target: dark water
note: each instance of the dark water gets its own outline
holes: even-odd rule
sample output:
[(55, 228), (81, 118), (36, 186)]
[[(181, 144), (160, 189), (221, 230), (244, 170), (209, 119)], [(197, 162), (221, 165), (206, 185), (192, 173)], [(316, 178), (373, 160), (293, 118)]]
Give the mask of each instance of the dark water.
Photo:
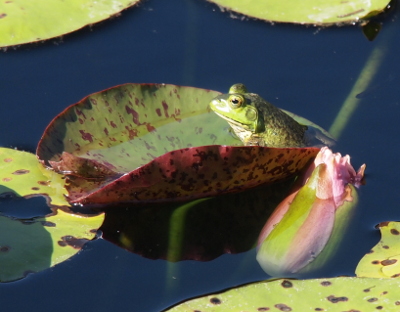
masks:
[[(373, 49), (382, 44), (387, 49), (382, 64), (369, 89), (360, 96), (362, 100), (334, 150), (352, 156), (352, 162), (355, 167), (367, 162), (367, 184), (360, 189), (360, 204), (351, 233), (338, 254), (338, 264), (325, 270), (326, 277), (341, 274), (352, 275), (358, 261), (380, 238), (374, 227), (379, 222), (400, 219), (398, 182), (399, 162), (400, 67), (399, 56), (400, 44), (399, 11), (389, 14), (376, 40), (371, 42), (366, 39), (358, 26), (325, 29), (287, 25), (271, 25), (260, 21), (232, 19), (212, 4), (199, 0), (149, 0), (114, 19), (65, 37), (63, 41), (57, 40), (8, 51), (0, 55), (0, 89), (2, 97), (0, 107), (0, 145), (33, 151), (48, 122), (66, 107), (91, 93), (126, 82), (160, 82), (226, 91), (232, 83), (243, 82), (253, 92), (258, 93), (278, 106), (305, 117), (328, 129)], [(186, 261), (172, 264), (162, 260), (149, 260), (123, 250), (103, 240), (97, 240), (87, 245), (79, 255), (51, 269), (31, 276), (21, 281), (0, 285), (0, 302), (5, 311), (39, 310), (134, 311), (159, 311), (177, 302), (193, 296), (267, 278), (256, 262), (254, 250), (242, 254), (222, 256), (211, 262)]]

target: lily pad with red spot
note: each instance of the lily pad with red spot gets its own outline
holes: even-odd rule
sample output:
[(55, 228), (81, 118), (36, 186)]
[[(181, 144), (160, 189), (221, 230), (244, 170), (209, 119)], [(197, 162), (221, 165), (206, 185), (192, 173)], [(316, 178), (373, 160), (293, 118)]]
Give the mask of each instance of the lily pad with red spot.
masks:
[(45, 196), (52, 206), (70, 206), (65, 197), (67, 193), (63, 176), (45, 168), (38, 162), (36, 155), (27, 152), (6, 148), (0, 148), (0, 197), (13, 196), (29, 197), (34, 196)]
[(217, 312), (228, 311), (232, 312), (253, 311), (328, 311), (333, 312), (354, 311), (397, 311), (400, 304), (398, 290), (400, 286), (400, 279), (361, 278), (351, 277), (338, 277), (334, 278), (299, 280), (279, 279), (254, 283), (220, 292), (189, 300), (169, 309), (163, 312), (184, 312), (188, 311)]
[(56, 213), (39, 218), (29, 219), (18, 219), (0, 216), (0, 282), (9, 282), (24, 278), (29, 274), (42, 271), (66, 260), (79, 252), (88, 241), (95, 238), (97, 229), (100, 227), (104, 219), (104, 214), (94, 216), (86, 217), (79, 215), (70, 214), (58, 209)]
[(68, 187), (70, 203), (89, 204), (107, 204), (119, 202), (150, 202), (188, 200), (242, 190), (265, 183), (271, 183), (293, 175), (306, 165), (318, 152), (319, 148), (288, 148), (284, 149), (244, 146), (229, 133), (227, 123), (210, 111), (208, 104), (219, 92), (189, 87), (161, 84), (126, 84), (92, 94), (66, 109), (49, 124), (38, 145), (37, 154), (42, 163), (69, 177)]
[(219, 292), (214, 294), (210, 294), (185, 301), (163, 311), (165, 312), (198, 311), (207, 312), (230, 311), (234, 312), (251, 311), (329, 311), (333, 312), (354, 311), (398, 311), (400, 304), (399, 291), (400, 279), (392, 273), (398, 272), (397, 262), (400, 239), (400, 222), (385, 222), (378, 225), (382, 233), (382, 240), (366, 255), (362, 258), (356, 271), (357, 277), (345, 277), (310, 279), (306, 280), (284, 279), (274, 279), (253, 283)]
[(382, 237), (376, 246), (373, 247), (371, 251), (362, 258), (357, 267), (356, 271), (356, 275), (360, 277), (369, 276), (373, 277), (388, 278), (400, 277), (400, 222), (382, 222), (377, 226), (381, 232)]

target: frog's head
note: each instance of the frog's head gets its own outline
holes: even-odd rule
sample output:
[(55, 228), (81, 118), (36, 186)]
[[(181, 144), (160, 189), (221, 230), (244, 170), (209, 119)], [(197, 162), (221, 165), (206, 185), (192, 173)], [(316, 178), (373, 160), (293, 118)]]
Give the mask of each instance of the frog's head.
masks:
[(249, 131), (253, 133), (258, 133), (264, 131), (264, 122), (257, 109), (252, 103), (251, 97), (247, 96), (247, 88), (242, 84), (235, 84), (230, 89), (228, 94), (219, 95), (210, 102), (210, 108), (218, 115), (228, 121), (231, 126), (236, 128), (239, 127), (245, 131)]

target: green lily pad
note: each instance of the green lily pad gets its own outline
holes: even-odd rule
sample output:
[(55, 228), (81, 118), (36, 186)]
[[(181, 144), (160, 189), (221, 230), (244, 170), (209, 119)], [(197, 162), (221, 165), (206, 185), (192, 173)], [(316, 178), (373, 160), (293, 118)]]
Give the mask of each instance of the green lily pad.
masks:
[(319, 25), (339, 23), (351, 23), (368, 18), (381, 12), (387, 8), (390, 0), (370, 0), (372, 1), (356, 0), (347, 1), (333, 0), (293, 1), (266, 0), (262, 1), (258, 0), (208, 0), (230, 10), (253, 17), (269, 21)]
[(253, 146), (240, 146), (242, 143), (229, 134), (227, 123), (210, 110), (208, 104), (219, 92), (195, 88), (161, 84), (125, 84), (93, 94), (66, 109), (49, 124), (37, 148), (37, 156), (43, 163), (68, 176), (69, 202), (83, 204), (106, 204), (119, 202), (166, 201), (187, 200), (236, 191), (283, 179), (299, 171), (318, 153), (319, 148), (291, 148), (281, 149)]
[(234, 312), (253, 311), (291, 311), (295, 312), (316, 311), (340, 312), (347, 311), (398, 311), (400, 304), (399, 290), (400, 284), (400, 279), (383, 279), (369, 278), (339, 277), (335, 278), (304, 280), (297, 280), (281, 279), (254, 283), (219, 293), (209, 295), (184, 302), (166, 311), (170, 312), (191, 311), (211, 312), (226, 311)]
[(62, 175), (43, 167), (38, 161), (36, 155), (30, 153), (7, 148), (0, 148), (0, 196), (5, 196), (8, 194), (12, 194), (23, 197), (38, 196), (44, 196), (48, 199), (50, 204), (54, 206), (69, 206), (65, 196), (67, 192), (64, 186), (65, 182)]
[(400, 279), (394, 277), (400, 277), (398, 262), (399, 257), (400, 229), (400, 222), (384, 222), (379, 225), (382, 235), (382, 240), (373, 248), (372, 252), (363, 257), (357, 268), (357, 277), (343, 277), (305, 280), (281, 279), (263, 281), (242, 286), (218, 293), (204, 296), (186, 301), (166, 310), (166, 312), (193, 311), (207, 312), (230, 311), (234, 312), (251, 311), (328, 311), (332, 312), (355, 311), (398, 311), (400, 304), (399, 288), (400, 284)]
[(69, 214), (58, 209), (56, 214), (44, 217), (27, 220), (20, 220), (9, 218), (4, 216), (0, 216), (0, 282), (8, 282), (24, 278), (27, 274), (41, 271), (64, 261), (79, 252), (85, 243), (95, 237), (97, 229), (100, 227), (104, 219), (104, 214), (91, 217), (85, 217), (77, 215)]
[(387, 278), (400, 277), (400, 222), (384, 222), (376, 226), (380, 229), (382, 237), (376, 246), (367, 254), (360, 261), (356, 269), (356, 275), (360, 277), (368, 276), (370, 277)]
[(4, 47), (39, 41), (60, 36), (109, 18), (117, 14), (121, 11), (139, 2), (139, 0), (125, 0), (103, 1), (81, 0), (48, 1), (22, 0), (14, 0), (0, 2), (0, 47)]

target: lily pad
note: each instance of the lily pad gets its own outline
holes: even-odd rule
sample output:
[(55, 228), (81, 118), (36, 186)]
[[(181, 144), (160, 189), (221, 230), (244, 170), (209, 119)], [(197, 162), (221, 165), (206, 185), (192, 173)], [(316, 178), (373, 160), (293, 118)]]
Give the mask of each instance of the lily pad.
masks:
[(376, 246), (367, 254), (362, 258), (357, 267), (356, 271), (356, 275), (360, 277), (368, 276), (371, 277), (387, 278), (400, 277), (400, 222), (384, 222), (376, 226), (380, 229), (382, 237)]
[(117, 14), (121, 11), (139, 2), (139, 0), (124, 0), (104, 1), (82, 0), (47, 1), (35, 0), (16, 0), (12, 1), (2, 1), (0, 5), (0, 47), (4, 47), (39, 41), (60, 36), (79, 29), (85, 26), (93, 24), (111, 17)]
[(67, 192), (64, 186), (65, 182), (63, 176), (45, 168), (38, 162), (36, 155), (27, 152), (6, 148), (0, 148), (0, 196), (14, 195), (28, 198), (32, 196), (45, 196), (52, 206), (69, 206), (65, 196)]
[(4, 216), (0, 216), (0, 282), (8, 282), (24, 278), (27, 274), (38, 272), (51, 267), (68, 259), (80, 251), (85, 243), (94, 238), (97, 230), (104, 220), (104, 214), (91, 217), (86, 217), (70, 214), (57, 209), (56, 214), (40, 218), (25, 220), (12, 219)]
[(339, 23), (352, 23), (378, 14), (388, 7), (390, 0), (370, 0), (372, 1), (356, 0), (347, 1), (333, 0), (293, 1), (265, 0), (263, 1), (258, 0), (208, 0), (217, 4), (221, 7), (242, 14), (269, 21), (305, 24), (321, 25)]
[(49, 124), (38, 146), (37, 155), (42, 162), (69, 177), (69, 202), (84, 204), (106, 204), (118, 202), (166, 201), (187, 200), (241, 190), (262, 184), (278, 181), (296, 173), (308, 163), (318, 152), (319, 148), (291, 148), (281, 149), (253, 146), (233, 146), (242, 144), (229, 134), (226, 122), (209, 110), (208, 104), (219, 92), (195, 88), (161, 84), (125, 84), (93, 94), (66, 109)]
[(355, 311), (398, 311), (400, 304), (399, 291), (400, 279), (383, 279), (369, 278), (340, 277), (323, 279), (301, 280), (281, 279), (254, 283), (219, 293), (193, 299), (166, 310), (170, 312), (191, 311), (211, 312), (226, 311), (234, 312), (253, 311), (327, 311), (332, 312)]

